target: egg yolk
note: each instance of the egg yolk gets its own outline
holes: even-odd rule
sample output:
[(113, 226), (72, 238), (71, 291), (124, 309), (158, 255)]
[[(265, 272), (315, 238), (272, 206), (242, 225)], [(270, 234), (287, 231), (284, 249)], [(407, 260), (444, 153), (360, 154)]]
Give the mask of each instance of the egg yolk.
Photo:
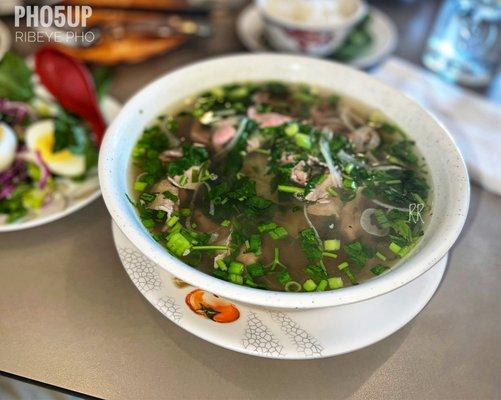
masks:
[(39, 137), (35, 144), (35, 148), (39, 151), (42, 158), (44, 160), (47, 162), (63, 162), (73, 160), (76, 156), (67, 149), (64, 149), (60, 151), (53, 152), (53, 148), (55, 140), (54, 136), (51, 132), (47, 132)]

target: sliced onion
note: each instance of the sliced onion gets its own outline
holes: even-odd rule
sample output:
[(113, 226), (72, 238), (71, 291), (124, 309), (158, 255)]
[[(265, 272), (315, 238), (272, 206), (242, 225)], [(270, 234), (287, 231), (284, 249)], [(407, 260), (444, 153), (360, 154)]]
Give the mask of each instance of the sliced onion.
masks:
[(376, 209), (372, 208), (368, 208), (362, 212), (360, 219), (360, 224), (363, 229), (368, 233), (372, 235), (380, 237), (387, 236), (389, 232), (389, 228), (381, 228), (373, 223), (373, 217)]
[(68, 201), (66, 197), (61, 193), (56, 192), (51, 194), (47, 201), (40, 209), (38, 213), (39, 217), (43, 216), (47, 216), (63, 210), (68, 207)]
[(378, 200), (372, 200), (373, 204), (374, 202), (375, 204), (388, 209), (391, 210), (395, 209), (398, 210), (405, 212), (409, 212), (408, 208), (406, 208), (390, 205), (386, 203), (384, 203)]
[(347, 153), (343, 150), (339, 150), (341, 151), (338, 151), (337, 156), (341, 161), (347, 163), (351, 163), (357, 166), (365, 167), (364, 163), (357, 159), (353, 156)]
[(382, 165), (378, 166), (374, 166), (373, 169), (375, 170), (384, 171), (397, 169), (395, 170), (402, 170), (403, 168), (399, 166), (395, 165)]
[(0, 113), (8, 116), (12, 118), (12, 124), (15, 125), (20, 123), (27, 117), (34, 114), (32, 110), (28, 104), (21, 102), (12, 101), (5, 99), (0, 99)]
[(43, 189), (46, 185), (48, 178), (49, 180), (50, 174), (49, 169), (43, 160), (41, 156), (39, 151), (35, 152), (36, 163), (40, 169), (40, 179), (38, 183), (38, 188)]

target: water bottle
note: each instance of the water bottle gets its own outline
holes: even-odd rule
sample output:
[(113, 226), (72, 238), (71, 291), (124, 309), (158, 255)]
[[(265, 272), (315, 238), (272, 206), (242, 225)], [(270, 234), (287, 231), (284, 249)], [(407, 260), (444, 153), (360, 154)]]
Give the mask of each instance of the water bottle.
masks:
[(446, 0), (441, 9), (431, 35), (428, 40), (426, 50), (423, 56), (423, 62), (426, 67), (451, 81), (471, 86), (487, 86), (495, 73), (500, 63), (501, 53), (501, 0)]

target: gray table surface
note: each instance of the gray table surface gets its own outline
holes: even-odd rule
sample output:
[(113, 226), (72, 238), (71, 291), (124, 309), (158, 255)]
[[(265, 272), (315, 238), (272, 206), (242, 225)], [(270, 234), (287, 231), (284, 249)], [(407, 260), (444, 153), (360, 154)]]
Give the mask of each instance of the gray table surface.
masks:
[[(26, 231), (0, 235), (0, 370), (34, 380), (94, 396), (113, 399), (228, 398), (248, 399), (295, 398), (386, 399), (501, 399), (500, 299), (501, 287), (501, 199), (474, 186), (469, 217), (461, 237), (451, 252), (447, 271), (440, 288), (421, 314), (402, 329), (379, 343), (347, 355), (314, 361), (283, 361), (259, 359), (219, 348), (183, 331), (152, 308), (132, 284), (119, 262), (112, 240), (109, 215), (101, 199), (73, 215), (52, 224)], [(208, 41), (195, 41), (175, 52), (138, 65), (118, 67), (112, 94), (123, 101), (153, 78), (181, 65), (212, 55), (243, 50), (235, 35), (232, 15), (214, 15), (215, 35)], [(400, 33), (397, 54), (417, 63), (436, 8), (435, 2), (422, 0), (407, 6), (388, 1), (377, 3), (398, 22)], [(25, 54), (31, 49), (16, 43), (16, 49)]]

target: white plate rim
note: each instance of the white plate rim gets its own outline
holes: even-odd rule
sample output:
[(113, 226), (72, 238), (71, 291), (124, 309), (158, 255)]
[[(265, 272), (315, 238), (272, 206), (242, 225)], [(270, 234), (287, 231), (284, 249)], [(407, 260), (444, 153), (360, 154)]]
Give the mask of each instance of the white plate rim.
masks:
[[(391, 19), (382, 11), (374, 7), (370, 7), (370, 12), (372, 19), (369, 25), (369, 29), (374, 39), (374, 43), (371, 46), (368, 52), (346, 63), (332, 59), (332, 61), (340, 62), (358, 68), (363, 69), (370, 68), (394, 52), (397, 45), (397, 28)], [(262, 20), (256, 5), (250, 4), (242, 10), (237, 19), (236, 25), (238, 37), (242, 43), (249, 51), (256, 52), (277, 52), (267, 46), (262, 42), (261, 33), (257, 35), (249, 33), (250, 26), (254, 27), (251, 29), (262, 31)], [(322, 57), (327, 60), (331, 60), (331, 57)]]
[[(102, 195), (98, 185), (97, 189), (82, 198), (75, 201), (69, 206), (60, 211), (41, 217), (36, 217), (23, 221), (23, 220), (9, 224), (0, 224), (0, 233), (18, 231), (33, 228), (53, 222), (63, 218), (85, 207)], [(109, 96), (105, 96), (102, 101), (101, 104), (105, 118), (109, 124), (121, 107), (121, 103), (113, 97)]]

